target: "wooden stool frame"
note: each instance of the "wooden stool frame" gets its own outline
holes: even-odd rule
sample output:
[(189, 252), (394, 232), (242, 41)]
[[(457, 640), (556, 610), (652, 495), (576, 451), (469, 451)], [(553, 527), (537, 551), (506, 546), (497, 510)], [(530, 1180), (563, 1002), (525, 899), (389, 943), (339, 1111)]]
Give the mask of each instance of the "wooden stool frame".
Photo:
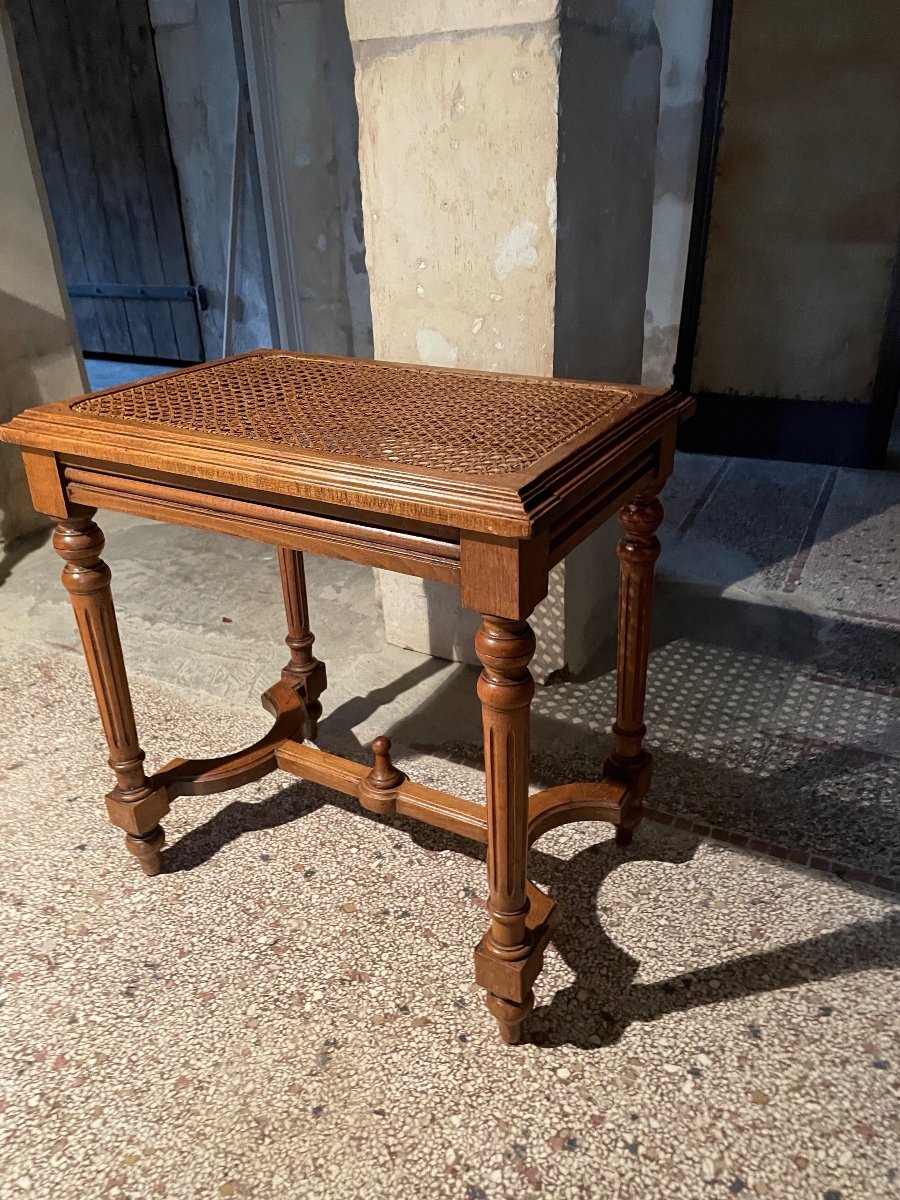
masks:
[[(287, 485), (256, 443), (157, 429), (148, 437), (147, 424), (83, 414), (84, 400), (30, 410), (0, 430), (0, 438), (22, 444), (34, 505), (57, 520), (53, 544), (65, 562), (62, 577), (73, 605), (117, 783), (106, 798), (109, 817), (148, 876), (162, 871), (163, 820), (177, 796), (225, 792), (279, 769), (356, 797), (366, 809), (384, 815), (396, 812), (486, 844), (490, 925), (475, 951), (475, 972), (505, 1042), (515, 1043), (534, 1004), (533, 985), (558, 916), (555, 903), (527, 878), (528, 847), (548, 829), (576, 820), (609, 820), (622, 847), (630, 843), (651, 778), (651, 757), (644, 747), (644, 708), (655, 559), (663, 511), (658, 495), (672, 468), (677, 427), (691, 409), (691, 399), (678, 392), (621, 388), (614, 420), (604, 416), (525, 472), (473, 477), (420, 468), (386, 480), (384, 467), (369, 464), (368, 477), (347, 455), (305, 455)], [(213, 760), (178, 760), (147, 776), (134, 718), (96, 512), (100, 507), (250, 538), (277, 546), (291, 658), (262, 701), (275, 720), (269, 733), (251, 747)], [(313, 746), (326, 668), (314, 655), (302, 557), (305, 550), (455, 583), (465, 606), (482, 615), (475, 648), (483, 667), (477, 688), (483, 711), (486, 806), (417, 784), (392, 765), (388, 738), (376, 738), (371, 769)], [(529, 795), (530, 709), (535, 686), (528, 668), (536, 643), (527, 619), (547, 591), (549, 569), (618, 509), (620, 524), (617, 695), (613, 750), (597, 780), (567, 784)], [(369, 363), (407, 385), (408, 375), (438, 389), (444, 376), (491, 394), (497, 379), (515, 389), (538, 381)], [(257, 352), (173, 376), (198, 389), (214, 369), (268, 355), (335, 374), (358, 363), (274, 352)], [(582, 384), (576, 399), (582, 403), (608, 385)], [(98, 394), (117, 404), (127, 388)]]

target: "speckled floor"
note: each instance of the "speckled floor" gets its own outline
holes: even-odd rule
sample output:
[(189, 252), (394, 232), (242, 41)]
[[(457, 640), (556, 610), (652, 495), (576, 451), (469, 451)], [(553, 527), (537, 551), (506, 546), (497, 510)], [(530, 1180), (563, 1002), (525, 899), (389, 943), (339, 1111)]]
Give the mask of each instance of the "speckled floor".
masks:
[[(533, 851), (533, 875), (559, 899), (566, 917), (540, 980), (531, 1044), (502, 1047), (471, 978), (471, 950), (484, 928), (485, 878), (481, 857), (456, 840), (400, 822), (380, 822), (334, 794), (277, 774), (228, 796), (178, 801), (168, 820), (168, 871), (153, 881), (142, 876), (102, 816), (104, 747), (80, 660), (64, 648), (4, 648), (0, 745), (3, 976), (0, 1015), (0, 1192), (3, 1198), (284, 1197), (534, 1200), (538, 1197), (693, 1198), (724, 1195), (870, 1200), (900, 1193), (900, 1099), (897, 1092), (900, 925), (889, 897), (644, 823), (631, 852), (616, 851), (607, 825), (589, 824), (552, 831)], [(155, 763), (184, 752), (220, 751), (258, 737), (268, 718), (134, 675), (136, 706)], [(469, 794), (477, 784), (470, 768), (437, 760), (427, 776)]]
[[(680, 531), (706, 476), (690, 458), (673, 492), (657, 605), (647, 713), (649, 736), (659, 755), (651, 804), (666, 813), (818, 859), (828, 859), (900, 890), (900, 576), (886, 574), (878, 619), (832, 611), (817, 593), (752, 592), (722, 583), (723, 592), (679, 576), (698, 551), (697, 579), (713, 553), (702, 536)], [(154, 678), (254, 709), (284, 662), (282, 603), (275, 556), (270, 547), (105, 512), (102, 516), (127, 661)], [(324, 729), (330, 738), (349, 737), (356, 748), (384, 731), (427, 754), (475, 764), (480, 755), (481, 725), (473, 670), (385, 644), (372, 572), (367, 568), (309, 555), (307, 571), (317, 650), (330, 666)], [(587, 678), (537, 690), (533, 722), (536, 776), (547, 785), (596, 772), (605, 753), (614, 703), (614, 674), (608, 638)], [(46, 545), (31, 544), (0, 562), (0, 627), (4, 637), (80, 652), (67, 596), (59, 583), (59, 560)], [(851, 607), (866, 585), (857, 575), (869, 565), (842, 557), (843, 602)], [(880, 514), (882, 540), (900, 536), (900, 476), (896, 504)]]
[[(379, 822), (342, 797), (277, 774), (228, 796), (179, 800), (168, 820), (167, 874), (147, 881), (105, 821), (106, 755), (56, 558), (38, 537), (0, 559), (0, 1197), (65, 1200), (221, 1197), (448, 1200), (692, 1200), (709, 1195), (855, 1200), (900, 1196), (900, 1098), (897, 1085), (900, 934), (896, 898), (848, 881), (856, 871), (895, 887), (900, 876), (900, 475), (681, 455), (667, 502), (647, 720), (658, 761), (651, 801), (659, 817), (850, 866), (842, 881), (645, 821), (630, 852), (618, 851), (602, 823), (553, 830), (535, 846), (532, 875), (559, 900), (565, 916), (541, 977), (528, 1045), (502, 1047), (472, 979), (471, 951), (485, 927), (485, 865), (473, 847), (412, 824)], [(150, 767), (179, 755), (223, 752), (254, 740), (269, 724), (256, 702), (286, 657), (275, 557), (269, 548), (103, 513), (124, 644)], [(330, 667), (321, 744), (358, 758), (373, 735), (390, 732), (403, 767), (422, 782), (480, 798), (480, 722), (472, 671), (384, 644), (371, 571), (332, 560), (307, 561), (317, 648)], [(538, 691), (534, 708), (535, 785), (593, 774), (606, 751), (613, 690), (608, 638), (585, 678)]]

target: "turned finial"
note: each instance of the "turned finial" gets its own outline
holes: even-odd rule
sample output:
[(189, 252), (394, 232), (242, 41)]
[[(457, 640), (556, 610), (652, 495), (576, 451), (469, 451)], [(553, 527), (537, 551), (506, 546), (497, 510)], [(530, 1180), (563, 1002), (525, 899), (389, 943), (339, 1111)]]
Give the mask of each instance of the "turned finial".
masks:
[(374, 740), (371, 747), (375, 757), (375, 764), (368, 777), (370, 783), (380, 789), (395, 789), (406, 777), (393, 764), (390, 756), (391, 742), (387, 736), (381, 735)]
[(362, 805), (371, 811), (386, 814), (394, 812), (396, 797), (396, 790), (406, 779), (405, 774), (393, 765), (390, 757), (391, 741), (387, 736), (381, 735), (371, 743), (375, 759), (374, 766), (360, 783), (358, 795)]

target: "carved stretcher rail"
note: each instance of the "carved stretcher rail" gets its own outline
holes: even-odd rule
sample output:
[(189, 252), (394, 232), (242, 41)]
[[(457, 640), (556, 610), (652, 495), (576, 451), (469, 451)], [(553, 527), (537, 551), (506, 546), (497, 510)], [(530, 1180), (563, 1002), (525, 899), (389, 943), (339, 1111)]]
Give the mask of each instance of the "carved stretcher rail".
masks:
[(254, 744), (241, 751), (205, 760), (173, 760), (152, 778), (154, 787), (164, 789), (169, 800), (188, 795), (211, 795), (232, 789), (260, 779), (277, 768), (276, 753), (288, 739), (304, 735), (308, 725), (306, 705), (296, 689), (282, 681), (262, 695), (262, 706), (276, 718), (271, 730)]
[[(397, 813), (483, 844), (487, 841), (487, 809), (483, 804), (416, 783), (397, 770), (390, 786), (372, 789), (370, 785), (375, 772), (368, 766), (299, 741), (309, 729), (306, 705), (296, 687), (282, 680), (262, 696), (263, 707), (276, 718), (270, 731), (248, 748), (211, 759), (174, 759), (151, 778), (153, 791), (164, 791), (169, 802), (180, 796), (217, 794), (257, 780), (278, 768), (313, 783), (323, 785), (359, 799), (363, 806), (384, 815)], [(533, 794), (529, 799), (528, 820), (529, 845), (553, 827), (578, 820), (606, 820), (617, 825), (632, 797), (632, 790), (626, 782), (604, 779), (559, 786)], [(390, 741), (380, 737), (381, 752), (390, 768)]]
[[(411, 781), (390, 762), (390, 741), (382, 736), (373, 743), (376, 763), (373, 768), (295, 740), (309, 731), (309, 719), (301, 688), (284, 680), (263, 694), (263, 704), (275, 718), (271, 731), (245, 750), (208, 760), (174, 760), (150, 780), (151, 796), (162, 812), (168, 810), (168, 802), (179, 796), (213, 794), (249, 783), (278, 768), (314, 783), (324, 785), (358, 799), (364, 807), (381, 815), (398, 813), (486, 845), (488, 841), (488, 807)], [(486, 934), (475, 950), (476, 977), (492, 997), (492, 1011), (520, 1020), (533, 1004), (533, 983), (540, 971), (545, 950), (560, 917), (557, 904), (532, 882), (527, 880), (524, 938), (527, 952), (514, 961), (499, 963)], [(551, 828), (577, 820), (607, 820), (617, 825), (636, 818), (641, 796), (632, 782), (606, 778), (556, 787), (531, 795), (528, 804), (527, 840), (529, 845)], [(504, 1005), (516, 1007), (507, 1015)]]

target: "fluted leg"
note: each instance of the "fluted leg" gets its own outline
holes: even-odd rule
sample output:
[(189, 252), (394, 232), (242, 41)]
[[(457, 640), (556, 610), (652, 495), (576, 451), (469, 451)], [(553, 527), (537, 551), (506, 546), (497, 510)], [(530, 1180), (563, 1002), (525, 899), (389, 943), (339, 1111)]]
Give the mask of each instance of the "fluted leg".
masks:
[(476, 640), (476, 650), (484, 668), (478, 682), (478, 695), (482, 703), (488, 819), (487, 864), (491, 926), (480, 948), (489, 967), (480, 980), (488, 989), (487, 1005), (497, 1020), (504, 1042), (518, 1042), (522, 1023), (533, 1009), (534, 995), (530, 985), (511, 995), (517, 975), (503, 968), (526, 959), (532, 951), (528, 933), (527, 856), (528, 783), (530, 752), (530, 706), (535, 687), (528, 666), (535, 649), (534, 635), (528, 623), (485, 615)]
[(327, 685), (325, 665), (313, 656), (312, 647), (315, 639), (309, 627), (309, 622), (303, 554), (296, 550), (279, 547), (278, 554), (288, 628), (288, 634), (285, 640), (291, 652), (290, 660), (282, 672), (282, 678), (301, 685), (309, 719), (308, 737), (315, 738), (318, 720), (323, 710), (318, 698)]
[(624, 533), (617, 550), (620, 563), (620, 581), (618, 615), (617, 714), (613, 729), (615, 749), (605, 765), (605, 775), (627, 779), (633, 786), (633, 797), (615, 833), (619, 845), (628, 846), (641, 816), (642, 800), (649, 786), (652, 758), (642, 746), (646, 728), (643, 721), (650, 642), (655, 562), (661, 552), (656, 532), (663, 519), (663, 507), (654, 492), (647, 492), (622, 508), (619, 517)]
[(104, 535), (90, 517), (66, 519), (58, 523), (52, 544), (66, 563), (61, 578), (71, 598), (104, 731), (110, 750), (110, 765), (118, 783), (106, 799), (111, 820), (126, 831), (126, 847), (137, 857), (145, 874), (156, 875), (161, 869), (161, 852), (165, 838), (158, 819), (169, 810), (166, 794), (154, 791), (143, 770), (144, 753), (138, 742), (132, 706), (110, 588), (110, 570), (100, 557), (104, 546)]

